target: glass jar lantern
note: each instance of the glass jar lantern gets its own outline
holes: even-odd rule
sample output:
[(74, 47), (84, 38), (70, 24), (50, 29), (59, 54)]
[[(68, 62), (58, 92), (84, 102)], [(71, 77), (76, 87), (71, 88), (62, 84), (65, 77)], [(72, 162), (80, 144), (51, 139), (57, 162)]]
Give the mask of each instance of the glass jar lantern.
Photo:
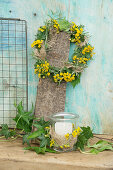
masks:
[(70, 151), (73, 150), (73, 146), (75, 142), (76, 144), (77, 138), (77, 133), (76, 120), (80, 117), (76, 114), (74, 114), (67, 112), (60, 112), (55, 114), (54, 114), (50, 116), (49, 116), (51, 124), (50, 129), (51, 141), (50, 146), (54, 148), (54, 150), (62, 152)]

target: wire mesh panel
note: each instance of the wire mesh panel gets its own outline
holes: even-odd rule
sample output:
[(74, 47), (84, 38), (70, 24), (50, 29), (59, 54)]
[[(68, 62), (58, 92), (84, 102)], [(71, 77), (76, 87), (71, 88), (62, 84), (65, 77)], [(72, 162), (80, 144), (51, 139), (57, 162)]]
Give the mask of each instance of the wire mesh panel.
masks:
[(21, 101), (23, 101), (24, 108), (27, 109), (28, 105), (28, 90), (27, 69), (27, 28), (26, 21), (18, 19), (12, 19), (0, 18), (0, 125), (4, 123), (7, 123), (10, 127), (14, 127), (14, 123), (12, 119), (17, 114), (17, 110), (14, 106), (14, 102), (18, 103), (17, 104)]

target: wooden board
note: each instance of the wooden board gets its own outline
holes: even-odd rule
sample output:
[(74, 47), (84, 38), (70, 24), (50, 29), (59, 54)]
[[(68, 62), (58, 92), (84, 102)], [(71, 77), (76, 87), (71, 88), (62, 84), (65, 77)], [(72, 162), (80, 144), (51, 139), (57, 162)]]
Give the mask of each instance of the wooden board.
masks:
[[(97, 155), (83, 154), (78, 151), (69, 152), (57, 154), (53, 153), (47, 153), (44, 155), (41, 154), (39, 155), (32, 151), (25, 151), (23, 148), (27, 146), (23, 146), (22, 141), (22, 139), (18, 140), (20, 139), (10, 142), (1, 142), (0, 140), (0, 170), (113, 170), (113, 152), (111, 151), (105, 151)], [(98, 137), (104, 137), (102, 138), (112, 139), (113, 137), (113, 136), (107, 135), (98, 135)], [(94, 143), (98, 141), (98, 139), (96, 138), (91, 139), (93, 140), (92, 143)]]

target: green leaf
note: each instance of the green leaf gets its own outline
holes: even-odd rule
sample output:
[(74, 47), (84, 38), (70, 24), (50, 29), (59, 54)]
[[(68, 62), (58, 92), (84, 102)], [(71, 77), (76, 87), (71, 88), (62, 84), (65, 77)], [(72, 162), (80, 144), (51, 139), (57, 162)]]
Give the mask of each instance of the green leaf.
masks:
[(31, 139), (41, 136), (41, 134), (44, 132), (42, 131), (35, 131), (27, 137), (29, 138), (27, 139)]
[(38, 154), (41, 154), (39, 153), (44, 154), (45, 154), (45, 152), (53, 153), (57, 153), (57, 152), (49, 148), (46, 148), (46, 146), (44, 147), (27, 147), (23, 149), (28, 150), (30, 150), (34, 151)]
[(43, 129), (42, 125), (38, 124), (34, 124), (32, 125), (38, 129), (38, 130), (42, 130)]
[(52, 153), (56, 153), (58, 152), (49, 148), (46, 148), (46, 152)]
[[(36, 126), (37, 126), (38, 129), (39, 125), (43, 127), (44, 128), (49, 126), (50, 124), (50, 122), (49, 121), (45, 121), (44, 118), (45, 117), (41, 117), (39, 121), (35, 121), (34, 123), (36, 128)], [(36, 124), (37, 124), (37, 125), (36, 125)]]
[(23, 109), (22, 101), (15, 107), (17, 107), (18, 113), (18, 114), (22, 114), (24, 112)]
[(24, 136), (23, 134), (23, 144), (27, 143), (28, 146), (30, 146), (30, 139), (28, 139), (29, 134), (25, 134)]
[(88, 143), (88, 147), (91, 148), (98, 148), (106, 144), (108, 144), (108, 142), (103, 140), (99, 140), (96, 144), (92, 145), (89, 145)]
[(2, 128), (0, 132), (0, 136), (5, 136), (6, 139), (8, 139), (8, 138), (16, 135), (16, 134), (15, 130), (10, 130), (8, 129), (8, 125), (6, 124), (2, 124), (1, 126)]
[(18, 113), (14, 119), (13, 119), (16, 123), (16, 128), (24, 130), (26, 133), (31, 131), (32, 127), (33, 119), (34, 119), (34, 115), (32, 114), (33, 110), (33, 104), (31, 110), (27, 112), (26, 110), (25, 112), (22, 104), (22, 100), (18, 105), (16, 103), (15, 106), (17, 109)]
[(3, 124), (1, 125), (2, 129), (3, 130), (8, 130), (8, 125), (7, 124)]
[(69, 31), (71, 25), (72, 24), (68, 22), (70, 21), (68, 21), (64, 18), (58, 20), (60, 30), (63, 31), (67, 31), (65, 32)]
[(74, 79), (71, 83), (73, 87), (73, 89), (76, 85), (80, 83), (80, 80), (81, 74), (80, 72), (78, 76), (75, 76), (75, 81)]
[(112, 144), (113, 146), (113, 144), (107, 141), (101, 140), (99, 140), (96, 144), (92, 145), (88, 144), (87, 148), (88, 147), (89, 148), (93, 148), (88, 152), (96, 154), (103, 151), (108, 150), (113, 150)]
[(46, 138), (44, 138), (40, 143), (40, 147), (42, 147), (46, 146), (48, 142)]
[(75, 150), (79, 149), (83, 151), (84, 151), (84, 148), (87, 143), (89, 139), (93, 137), (93, 135), (92, 131), (89, 126), (85, 127), (81, 127), (82, 131), (78, 137), (77, 136), (77, 141), (74, 145), (73, 149)]
[(45, 154), (46, 148), (46, 147), (41, 148), (39, 147), (27, 147), (23, 149), (27, 150), (31, 150), (34, 151), (38, 154)]
[(88, 152), (94, 154), (98, 154), (99, 152), (97, 149), (93, 148)]
[(112, 150), (113, 152), (113, 147), (110, 145), (104, 145), (99, 148), (98, 149), (99, 152), (101, 152), (105, 150)]

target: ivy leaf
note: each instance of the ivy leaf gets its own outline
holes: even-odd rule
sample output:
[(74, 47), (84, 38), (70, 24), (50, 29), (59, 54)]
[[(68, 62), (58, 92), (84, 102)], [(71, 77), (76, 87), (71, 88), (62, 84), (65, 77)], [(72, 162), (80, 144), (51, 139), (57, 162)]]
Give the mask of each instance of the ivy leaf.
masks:
[(84, 148), (87, 143), (89, 139), (93, 137), (93, 135), (92, 131), (89, 126), (85, 127), (81, 127), (82, 131), (78, 137), (77, 136), (77, 141), (74, 145), (73, 149), (75, 150), (79, 149), (83, 151), (84, 151)]
[(107, 142), (109, 141), (99, 140), (96, 144), (92, 145), (88, 144), (87, 148), (88, 147), (89, 148), (93, 148), (88, 152), (91, 153), (96, 154), (105, 150), (113, 150), (113, 146), (112, 148), (113, 143)]
[(94, 154), (98, 154), (99, 152), (97, 149), (93, 148), (88, 152)]
[(99, 148), (98, 149), (99, 152), (101, 152), (105, 150), (112, 150), (113, 152), (113, 147), (110, 145), (105, 145), (103, 146), (102, 146)]
[(38, 131), (35, 131), (27, 137), (29, 138), (27, 139), (33, 139), (37, 137), (41, 136), (41, 134), (45, 131), (41, 130), (42, 131), (36, 130)]
[(32, 129), (32, 125), (34, 117), (33, 113), (32, 115), (33, 109), (33, 104), (31, 110), (27, 112), (26, 111), (25, 112), (22, 104), (22, 100), (18, 105), (14, 104), (17, 109), (18, 114), (16, 116), (13, 120), (16, 122), (16, 128), (21, 129), (23, 129), (26, 133), (31, 131)]
[(31, 150), (34, 151), (38, 154), (45, 154), (46, 148), (47, 147), (40, 148), (42, 147), (27, 147), (23, 149), (27, 150)]
[(52, 153), (56, 153), (58, 152), (49, 148), (46, 148), (46, 152)]
[(43, 127), (44, 128), (49, 126), (50, 124), (50, 122), (49, 121), (45, 121), (44, 118), (45, 117), (41, 117), (39, 121), (35, 121), (34, 124), (36, 128), (37, 126), (37, 130), (39, 127)]
[(37, 128), (39, 130), (43, 130), (43, 128), (40, 124), (36, 123), (38, 124), (33, 124), (33, 126)]
[(30, 146), (30, 139), (28, 139), (29, 134), (25, 134), (24, 136), (23, 134), (23, 144), (27, 143), (28, 146)]
[(103, 140), (99, 140), (96, 144), (92, 145), (91, 146), (88, 142), (88, 147), (91, 148), (95, 148), (96, 149), (104, 145), (104, 144), (108, 144), (108, 142)]
[(47, 138), (45, 138), (40, 142), (40, 146), (41, 148), (47, 145), (48, 141), (47, 142)]
[(72, 23), (70, 23), (64, 18), (58, 20), (60, 30), (63, 31), (69, 31), (71, 24)]
[(49, 148), (46, 148), (46, 146), (44, 147), (27, 147), (23, 149), (27, 150), (31, 150), (34, 151), (38, 154), (45, 154), (45, 152), (53, 153), (57, 153), (57, 152)]
[(79, 85), (80, 81), (81, 73), (78, 74), (80, 75), (75, 76), (75, 81), (74, 79), (71, 83), (73, 87), (74, 88), (78, 83)]
[(0, 136), (5, 136), (6, 139), (8, 139), (8, 138), (16, 135), (16, 132), (14, 130), (10, 130), (8, 129), (8, 125), (6, 124), (2, 124), (1, 126), (2, 128), (0, 132)]
[(15, 102), (14, 105), (17, 109), (18, 110), (18, 114), (22, 115), (20, 114), (24, 113), (22, 102), (22, 101), (17, 105)]

